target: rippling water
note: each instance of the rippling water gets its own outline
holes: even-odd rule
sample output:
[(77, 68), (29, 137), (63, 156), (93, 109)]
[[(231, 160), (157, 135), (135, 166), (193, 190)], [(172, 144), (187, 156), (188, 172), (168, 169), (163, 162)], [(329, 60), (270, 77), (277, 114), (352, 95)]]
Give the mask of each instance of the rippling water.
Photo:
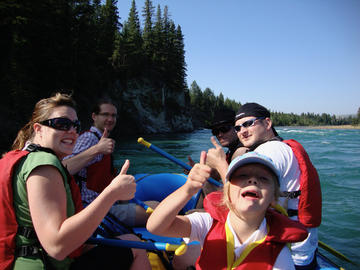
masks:
[[(350, 259), (360, 264), (360, 145), (360, 130), (327, 130), (290, 128), (277, 128), (279, 135), (286, 139), (294, 139), (303, 144), (319, 173), (321, 182), (323, 199), (323, 217), (319, 232), (319, 239)], [(125, 138), (117, 140), (117, 145), (115, 155), (116, 166), (120, 168), (125, 159), (129, 159), (131, 164), (128, 172), (132, 174), (145, 173), (183, 172), (180, 167), (144, 146), (137, 143), (137, 137), (132, 138)], [(187, 156), (191, 155), (194, 160), (199, 160), (200, 152), (213, 146), (210, 141), (211, 134), (209, 130), (200, 130), (189, 134), (146, 135), (144, 139), (164, 150), (182, 161), (187, 162)], [(331, 259), (347, 269), (358, 269), (350, 264), (344, 262), (328, 253), (324, 252)]]

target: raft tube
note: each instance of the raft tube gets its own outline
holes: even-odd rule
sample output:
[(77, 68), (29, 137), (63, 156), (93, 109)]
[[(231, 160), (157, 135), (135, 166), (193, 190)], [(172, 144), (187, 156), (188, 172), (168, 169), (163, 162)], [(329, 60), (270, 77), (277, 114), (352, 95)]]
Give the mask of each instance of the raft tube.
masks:
[[(161, 173), (159, 174), (138, 174), (134, 175), (137, 185), (135, 196), (138, 200), (143, 201), (161, 201), (185, 183), (188, 176), (184, 174), (166, 173)], [(195, 208), (201, 192), (201, 190), (196, 194), (194, 195), (184, 207), (180, 213), (181, 214), (185, 214), (186, 212)]]

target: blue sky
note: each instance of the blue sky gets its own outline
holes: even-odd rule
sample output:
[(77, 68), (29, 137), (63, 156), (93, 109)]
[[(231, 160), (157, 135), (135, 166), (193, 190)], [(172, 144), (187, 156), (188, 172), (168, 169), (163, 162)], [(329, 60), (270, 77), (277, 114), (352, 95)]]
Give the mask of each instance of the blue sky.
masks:
[[(160, 4), (162, 10), (167, 4), (171, 19), (182, 28), (186, 52), (187, 74), (187, 81), (189, 85), (195, 80), (203, 91), (208, 86), (217, 96), (222, 92), (224, 96), (242, 103), (257, 102), (274, 111), (299, 114), (305, 112), (320, 114), (325, 113), (338, 115), (355, 114), (360, 107), (360, 0), (179, 0), (152, 0), (154, 7)], [(118, 0), (119, 15), (122, 23), (127, 19), (132, 0)], [(137, 9), (140, 15), (144, 6), (144, 0), (136, 0)], [(143, 20), (140, 16), (141, 23), (143, 28)]]

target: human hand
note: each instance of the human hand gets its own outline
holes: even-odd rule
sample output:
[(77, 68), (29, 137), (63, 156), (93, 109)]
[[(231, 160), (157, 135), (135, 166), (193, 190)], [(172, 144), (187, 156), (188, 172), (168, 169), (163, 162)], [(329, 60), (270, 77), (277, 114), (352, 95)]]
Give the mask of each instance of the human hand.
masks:
[[(186, 157), (188, 158), (188, 165), (192, 167), (196, 164), (195, 163), (192, 159), (191, 156)], [(189, 174), (189, 170), (185, 169), (183, 171), (184, 174), (188, 175)]]
[(188, 163), (192, 168), (195, 164), (196, 163), (192, 160), (191, 156), (189, 156), (187, 157), (189, 162)]
[(207, 180), (210, 177), (211, 169), (207, 164), (206, 166), (206, 160), (207, 156), (205, 151), (202, 151), (200, 157), (200, 163), (195, 164), (189, 173), (186, 184), (189, 192), (193, 194), (195, 194), (198, 190), (202, 188), (203, 185)]
[(107, 128), (105, 128), (103, 133), (102, 136), (97, 144), (98, 152), (100, 154), (105, 154), (103, 155), (110, 154), (114, 151), (115, 144), (115, 142), (113, 139), (109, 138), (108, 139), (109, 133), (109, 132)]
[(117, 198), (117, 200), (129, 200), (133, 198), (135, 194), (136, 190), (136, 184), (134, 176), (130, 175), (127, 174), (130, 164), (130, 160), (126, 160), (122, 167), (121, 171), (120, 172), (112, 181), (109, 186), (111, 188), (115, 191)]
[(212, 168), (217, 169), (219, 164), (222, 162), (226, 161), (226, 155), (223, 149), (217, 142), (214, 136), (212, 136), (211, 139), (211, 141), (215, 148), (210, 148), (207, 153), (207, 155), (206, 164)]

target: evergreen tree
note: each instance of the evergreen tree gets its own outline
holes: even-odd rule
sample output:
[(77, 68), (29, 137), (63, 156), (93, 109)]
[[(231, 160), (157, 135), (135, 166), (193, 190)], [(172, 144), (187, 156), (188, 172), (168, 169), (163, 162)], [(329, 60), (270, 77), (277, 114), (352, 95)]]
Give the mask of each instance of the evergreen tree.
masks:
[(197, 81), (193, 81), (190, 88), (190, 93), (191, 105), (194, 107), (198, 106), (203, 98), (201, 89), (196, 82)]
[(163, 22), (161, 14), (161, 9), (159, 4), (157, 7), (156, 18), (155, 23), (153, 29), (153, 49), (151, 57), (151, 61), (153, 66), (153, 70), (157, 79), (163, 79), (164, 77), (164, 63), (165, 59), (164, 50), (164, 34), (163, 30), (164, 30)]
[(215, 108), (216, 106), (215, 110), (220, 110), (224, 108), (225, 107), (224, 102), (224, 97), (222, 93), (220, 91), (220, 93), (216, 100), (216, 104)]
[(174, 48), (175, 46), (175, 60), (174, 58), (175, 72), (176, 72), (174, 80), (179, 90), (182, 90), (186, 88), (186, 71), (185, 52), (184, 39), (181, 28), (178, 24), (175, 34), (176, 34), (175, 43)]
[(136, 6), (135, 0), (133, 0), (131, 8), (129, 13), (128, 20), (124, 24), (121, 34), (119, 32), (115, 39), (115, 47), (114, 52), (112, 58), (112, 63), (118, 78), (126, 85), (126, 83), (129, 79), (141, 76), (143, 67), (143, 63), (142, 42), (140, 23)]
[(148, 73), (151, 69), (153, 50), (154, 52), (153, 35), (153, 20), (154, 8), (152, 4), (151, 0), (146, 0), (145, 3), (142, 14), (144, 19), (143, 40), (143, 50), (145, 55), (147, 59), (146, 64), (148, 71), (147, 69)]
[[(110, 60), (113, 54), (115, 47), (115, 42), (117, 34), (119, 30), (118, 14), (117, 7), (117, 0), (106, 0), (105, 5), (102, 6), (98, 25), (99, 33), (97, 41), (97, 65), (103, 69), (98, 71), (102, 77), (104, 82), (112, 83), (113, 82), (111, 61)], [(111, 85), (107, 85), (103, 87), (106, 89)], [(98, 90), (103, 91), (103, 90), (100, 89)]]

